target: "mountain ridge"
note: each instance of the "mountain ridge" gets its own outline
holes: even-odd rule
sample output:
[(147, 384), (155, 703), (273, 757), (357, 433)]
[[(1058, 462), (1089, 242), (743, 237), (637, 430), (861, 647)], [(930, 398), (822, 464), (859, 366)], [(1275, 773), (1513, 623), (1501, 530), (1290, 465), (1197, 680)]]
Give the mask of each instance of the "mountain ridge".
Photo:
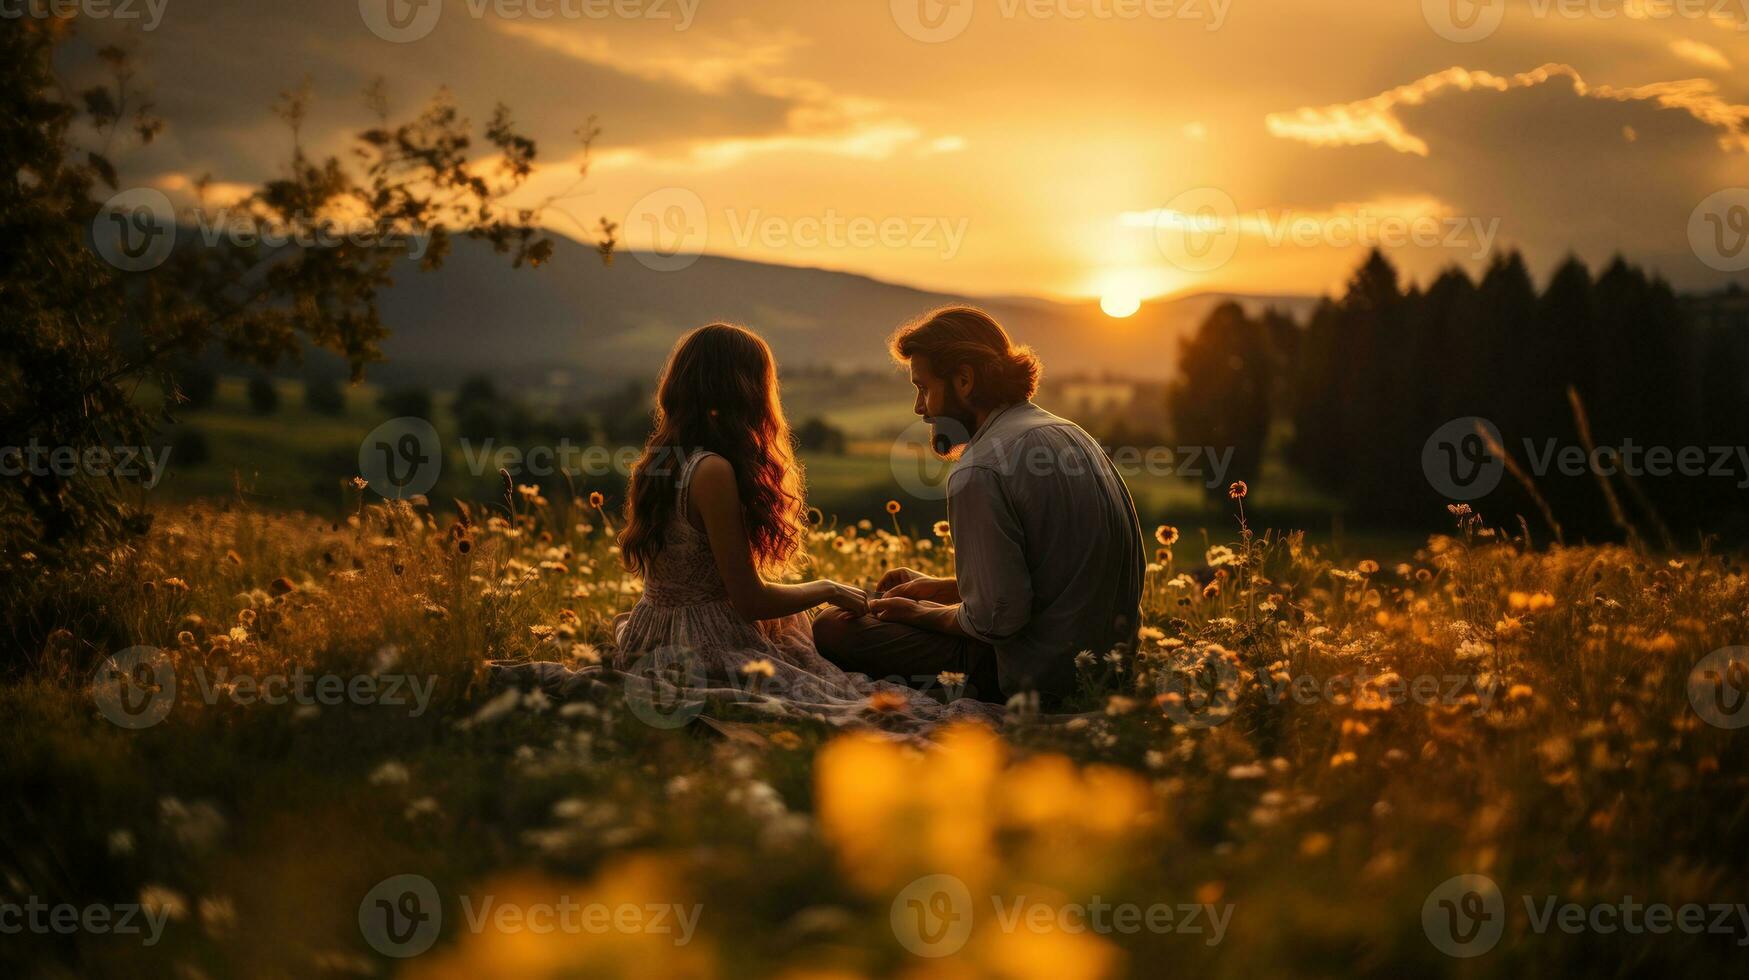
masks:
[(937, 306), (963, 302), (985, 308), (1021, 343), (1032, 345), (1054, 375), (1084, 374), (1166, 379), (1176, 374), (1178, 344), (1222, 301), (1238, 301), (1254, 313), (1272, 305), (1302, 319), (1316, 303), (1315, 297), (1204, 292), (1148, 302), (1133, 316), (1119, 321), (1103, 315), (1096, 301), (1070, 302), (1040, 297), (956, 294), (881, 280), (858, 273), (705, 254), (678, 271), (658, 272), (643, 261), (647, 253), (621, 251), (605, 266), (592, 246), (555, 234), (553, 259), (537, 269), (515, 269), (483, 243), (459, 239), (441, 270), (422, 274), (409, 261), (381, 295), (381, 312), (391, 334), (382, 347), (387, 361), (372, 372), (390, 380), (402, 377), (443, 384), (475, 372), (534, 383), (556, 372), (570, 376), (568, 383), (652, 377), (677, 338), (692, 327), (719, 320), (743, 324), (765, 336), (784, 367), (856, 370), (887, 368), (886, 339), (896, 327)]

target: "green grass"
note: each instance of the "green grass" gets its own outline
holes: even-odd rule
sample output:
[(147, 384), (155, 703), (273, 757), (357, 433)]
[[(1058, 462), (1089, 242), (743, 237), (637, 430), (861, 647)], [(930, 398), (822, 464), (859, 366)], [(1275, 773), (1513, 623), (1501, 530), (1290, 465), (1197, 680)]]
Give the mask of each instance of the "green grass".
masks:
[[(1175, 969), (1198, 976), (1700, 973), (1737, 960), (1737, 937), (1532, 932), (1520, 896), (1578, 902), (1736, 902), (1743, 897), (1748, 758), (1741, 735), (1703, 722), (1687, 695), (1691, 668), (1710, 651), (1743, 641), (1749, 590), (1740, 562), (1694, 554), (1672, 563), (1611, 547), (1532, 552), (1477, 528), (1435, 540), (1398, 568), (1336, 562), (1298, 536), (1225, 541), (1241, 561), (1210, 570), (1188, 541), (1147, 581), (1141, 656), (1084, 666), (1076, 720), (1016, 716), (998, 735), (954, 728), (929, 752), (720, 702), (711, 713), (733, 730), (651, 728), (615, 687), (583, 692), (570, 705), (500, 699), (480, 682), (488, 658), (586, 660), (611, 651), (611, 623), (637, 596), (599, 529), (558, 503), (468, 527), (465, 553), (442, 521), (353, 499), (350, 522), (229, 505), (167, 506), (138, 545), (22, 583), (8, 614), (41, 639), (16, 653), (0, 689), (3, 897), (88, 905), (151, 901), (174, 913), (159, 944), (95, 933), (7, 936), (0, 958), (10, 975), (411, 976), (912, 975), (933, 965), (987, 975), (1098, 976)], [(498, 902), (700, 903), (699, 937), (681, 948), (662, 936), (469, 930), (464, 903)], [(297, 669), (352, 678), (407, 672), (435, 683), (428, 711), (384, 704), (277, 705), (202, 699), (197, 673), (267, 675)], [(989, 901), (1232, 905), (1226, 936), (1002, 930)], [(1422, 905), (1438, 884), (1466, 872), (1498, 881), (1511, 916), (1500, 946), (1474, 962), (1446, 958), (1424, 932)], [(405, 873), (427, 877), (441, 894), (443, 928), (432, 951), (403, 962), (377, 952), (359, 929), (359, 908), (378, 881)], [(134, 732), (100, 714), (91, 682), (102, 657), (137, 643), (162, 648), (181, 681), (167, 718)], [(930, 962), (907, 952), (892, 909), (910, 882), (932, 873), (957, 876), (979, 903), (973, 934), (956, 958)], [(860, 583), (894, 563), (947, 572), (945, 546), (865, 530), (809, 543), (819, 573)], [(1389, 700), (1384, 673), (1462, 680), (1427, 702)], [(1337, 684), (1311, 700), (1272, 695), (1286, 678)]]
[[(370, 385), (347, 389), (347, 411), (331, 418), (305, 409), (301, 383), (279, 381), (280, 408), (270, 415), (249, 412), (243, 380), (226, 378), (211, 409), (185, 413), (182, 429), (200, 431), (208, 441), (209, 457), (191, 465), (172, 454), (165, 476), (151, 496), (169, 503), (230, 497), (266, 507), (340, 515), (346, 502), (340, 486), (358, 472), (359, 442), (388, 415), (376, 405), (380, 392)], [(885, 525), (885, 501), (897, 498), (905, 505), (904, 527), (921, 532), (946, 514), (939, 498), (917, 498), (903, 492), (892, 467), (890, 437), (854, 439), (846, 455), (804, 453), (810, 504), (843, 520), (878, 519)], [(1331, 518), (1333, 502), (1308, 488), (1275, 458), (1271, 458), (1248, 503), (1256, 513), (1293, 520), (1320, 540), (1356, 554), (1397, 555), (1417, 543), (1398, 534), (1337, 536)], [(801, 418), (817, 409), (830, 421), (850, 433), (895, 432), (914, 420), (898, 379), (864, 379), (840, 392), (815, 379), (804, 378), (788, 394), (792, 417)], [(1203, 477), (1190, 479), (1143, 471), (1125, 473), (1144, 526), (1172, 522), (1198, 541), (1205, 531), (1217, 540), (1234, 532), (1235, 524), (1220, 495), (1206, 495)], [(435, 424), (446, 447), (443, 475), (428, 496), (435, 502), (497, 500), (502, 484), (493, 465), (473, 473), (455, 436), (446, 393), (437, 392)], [(578, 484), (616, 498), (623, 479), (605, 478)]]

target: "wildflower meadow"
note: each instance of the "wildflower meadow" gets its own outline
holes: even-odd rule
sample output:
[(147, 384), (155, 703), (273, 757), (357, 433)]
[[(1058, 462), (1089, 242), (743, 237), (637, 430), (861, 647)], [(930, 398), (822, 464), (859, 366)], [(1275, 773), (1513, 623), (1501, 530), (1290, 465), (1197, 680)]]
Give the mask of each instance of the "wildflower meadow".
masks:
[[(84, 567), (44, 569), (15, 608), (62, 625), (0, 694), (8, 734), (4, 959), (13, 975), (908, 976), (1107, 977), (1174, 969), (1212, 975), (1584, 970), (1635, 972), (1733, 962), (1749, 938), (1743, 912), (1743, 649), (1749, 582), (1736, 558), (1703, 553), (1664, 559), (1618, 547), (1538, 548), (1454, 505), (1451, 525), (1400, 562), (1334, 562), (1299, 536), (1243, 526), (1228, 541), (1193, 541), (1158, 527), (1138, 648), (1083, 652), (1075, 701), (1052, 714), (1016, 699), (999, 728), (965, 721), (921, 733), (893, 725), (878, 694), (853, 727), (728, 697), (692, 716), (683, 700), (602, 687), (565, 700), (491, 683), (488, 662), (555, 661), (586, 672), (611, 653), (612, 621), (641, 588), (619, 565), (601, 499), (550, 500), (530, 486), (497, 504), (439, 517), (425, 502), (358, 501), (344, 520), (205, 503), (166, 513), (146, 536)], [(941, 521), (913, 536), (896, 502), (888, 526), (820, 520), (810, 534), (809, 563), (844, 581), (870, 581), (895, 564), (941, 573), (952, 565), (953, 529)]]

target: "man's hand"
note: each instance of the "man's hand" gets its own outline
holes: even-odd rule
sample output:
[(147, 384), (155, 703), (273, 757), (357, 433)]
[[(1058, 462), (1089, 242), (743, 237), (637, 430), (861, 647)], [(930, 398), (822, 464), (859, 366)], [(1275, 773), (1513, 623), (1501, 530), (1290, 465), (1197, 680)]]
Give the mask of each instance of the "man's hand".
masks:
[(965, 636), (958, 623), (960, 607), (956, 604), (944, 604), (905, 597), (886, 597), (868, 602), (869, 613), (883, 622), (901, 623), (918, 628), (951, 635)]
[(950, 578), (936, 578), (925, 575), (908, 568), (897, 568), (884, 573), (876, 588), (884, 597), (909, 599), (940, 604), (951, 604), (959, 601), (957, 582)]
[(888, 571), (882, 575), (876, 586), (878, 592), (886, 593), (911, 581), (928, 578), (921, 573), (907, 567), (899, 567)]
[(868, 604), (868, 612), (881, 621), (917, 625), (929, 608), (940, 608), (937, 604), (904, 597), (889, 596), (878, 599), (870, 600)]

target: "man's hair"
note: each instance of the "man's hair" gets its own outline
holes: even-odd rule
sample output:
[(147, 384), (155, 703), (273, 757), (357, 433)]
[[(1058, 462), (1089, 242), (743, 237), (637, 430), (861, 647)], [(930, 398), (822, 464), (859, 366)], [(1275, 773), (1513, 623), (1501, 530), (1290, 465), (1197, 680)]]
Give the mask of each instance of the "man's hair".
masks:
[(962, 366), (971, 366), (973, 373), (973, 392), (968, 400), (979, 410), (1030, 399), (1035, 393), (1042, 373), (1042, 363), (1029, 346), (1014, 344), (1005, 330), (990, 315), (973, 307), (945, 307), (933, 311), (897, 330), (888, 344), (893, 357), (901, 363), (908, 363), (921, 356), (935, 375), (946, 378)]

